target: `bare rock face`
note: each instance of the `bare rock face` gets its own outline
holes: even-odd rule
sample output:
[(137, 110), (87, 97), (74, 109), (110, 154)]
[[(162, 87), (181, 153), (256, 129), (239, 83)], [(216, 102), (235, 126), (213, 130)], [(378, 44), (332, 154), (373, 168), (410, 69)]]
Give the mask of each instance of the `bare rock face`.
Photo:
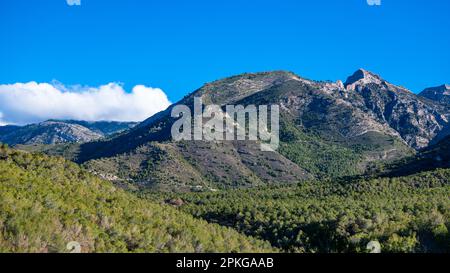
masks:
[(383, 83), (385, 81), (381, 79), (381, 77), (375, 74), (370, 72), (363, 69), (358, 69), (353, 75), (349, 77), (345, 83), (345, 88), (348, 90), (354, 90), (359, 86), (370, 84), (375, 84), (379, 85)]
[(340, 80), (339, 79), (336, 83), (337, 87), (338, 85), (339, 90), (344, 90), (345, 88), (344, 83)]
[[(389, 83), (376, 74), (360, 69), (347, 79), (345, 85), (348, 91), (354, 91), (351, 99), (353, 104), (365, 112), (370, 113), (376, 121), (386, 124), (397, 132), (408, 145), (416, 149), (421, 149), (427, 146), (439, 135), (449, 126), (448, 119), (450, 113), (450, 109), (429, 101), (425, 100), (406, 89)], [(444, 88), (441, 88), (441, 93), (445, 93)]]

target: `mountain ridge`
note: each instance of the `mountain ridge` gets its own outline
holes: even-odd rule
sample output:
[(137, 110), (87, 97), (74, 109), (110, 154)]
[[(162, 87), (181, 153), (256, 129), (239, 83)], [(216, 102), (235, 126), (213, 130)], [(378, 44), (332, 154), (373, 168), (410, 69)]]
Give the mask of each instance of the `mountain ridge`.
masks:
[(0, 127), (0, 142), (1, 142), (11, 145), (31, 145), (46, 144), (79, 143), (87, 142), (97, 140), (105, 137), (109, 137), (115, 134), (131, 128), (136, 124), (134, 123), (118, 122), (92, 122), (69, 120), (48, 120), (35, 124), (31, 124), (23, 126), (13, 126), (9, 125)]

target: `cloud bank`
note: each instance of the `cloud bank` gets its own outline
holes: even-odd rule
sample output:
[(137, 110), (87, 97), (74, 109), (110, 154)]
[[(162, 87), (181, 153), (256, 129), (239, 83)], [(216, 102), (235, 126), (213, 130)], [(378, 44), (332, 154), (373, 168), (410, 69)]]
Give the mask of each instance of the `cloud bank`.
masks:
[(156, 113), (165, 109), (171, 104), (166, 95), (161, 89), (148, 87), (141, 85), (135, 86), (130, 93), (126, 92), (120, 84), (112, 83), (98, 87), (87, 87), (75, 86), (69, 87), (56, 83), (52, 84), (44, 83), (29, 82), (4, 85), (0, 85), (0, 124), (16, 124), (20, 125), (39, 122), (50, 119), (71, 119), (91, 121), (142, 121)]

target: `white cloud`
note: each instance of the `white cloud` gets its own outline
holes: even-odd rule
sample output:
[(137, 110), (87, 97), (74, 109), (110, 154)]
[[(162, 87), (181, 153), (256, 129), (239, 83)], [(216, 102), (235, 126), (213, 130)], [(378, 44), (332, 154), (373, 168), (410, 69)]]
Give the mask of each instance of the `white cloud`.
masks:
[(81, 4), (81, 0), (66, 0), (67, 4), (71, 6), (75, 6), (73, 5), (80, 6)]
[(93, 121), (105, 120), (112, 121), (141, 121), (166, 108), (171, 104), (166, 95), (161, 89), (148, 87), (141, 85), (135, 86), (130, 93), (127, 93), (120, 84), (112, 83), (98, 87), (83, 87), (79, 86), (67, 87), (61, 84), (54, 84), (30, 82), (26, 83), (19, 83), (7, 85), (0, 85), (0, 124), (26, 124), (38, 122), (49, 119), (71, 119)]

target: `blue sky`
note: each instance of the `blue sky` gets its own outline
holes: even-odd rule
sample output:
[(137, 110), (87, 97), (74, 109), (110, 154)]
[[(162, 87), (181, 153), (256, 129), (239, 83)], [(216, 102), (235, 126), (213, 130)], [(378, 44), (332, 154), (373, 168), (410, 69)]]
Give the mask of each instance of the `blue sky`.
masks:
[(81, 6), (70, 6), (63, 0), (0, 0), (0, 84), (35, 81), (46, 82), (57, 80), (67, 85), (77, 84), (95, 86), (120, 81), (128, 92), (137, 84), (160, 88), (166, 93), (171, 101), (175, 101), (209, 81), (239, 73), (273, 70), (289, 70), (305, 77), (320, 80), (332, 80), (343, 79), (360, 67), (376, 72), (388, 80), (417, 92), (427, 87), (450, 82), (450, 0), (382, 0), (381, 6), (369, 6), (365, 0), (247, 0), (213, 0), (167, 0), (162, 1), (124, 0), (81, 0)]

